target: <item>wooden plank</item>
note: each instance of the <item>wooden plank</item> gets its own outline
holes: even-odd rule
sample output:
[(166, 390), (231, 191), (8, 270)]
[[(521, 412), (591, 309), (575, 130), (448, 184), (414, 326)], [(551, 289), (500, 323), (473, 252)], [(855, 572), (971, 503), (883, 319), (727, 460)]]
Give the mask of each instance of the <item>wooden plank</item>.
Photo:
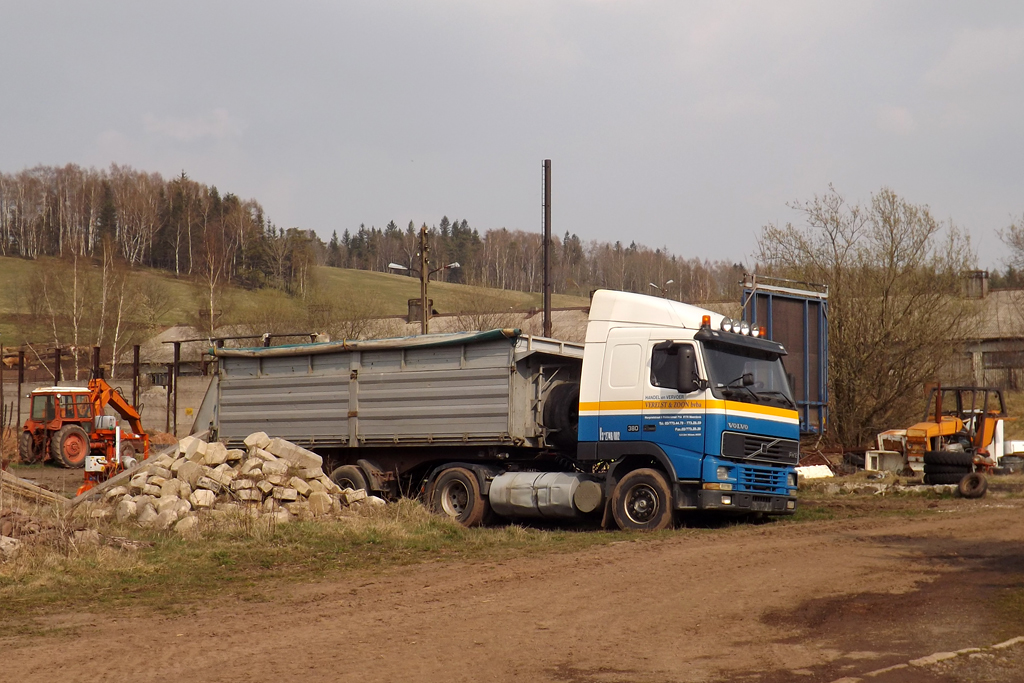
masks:
[(6, 471), (0, 471), (0, 478), (5, 488), (9, 487), (14, 492), (21, 496), (36, 499), (48, 503), (58, 504), (63, 506), (70, 504), (70, 500), (61, 495), (37, 486)]

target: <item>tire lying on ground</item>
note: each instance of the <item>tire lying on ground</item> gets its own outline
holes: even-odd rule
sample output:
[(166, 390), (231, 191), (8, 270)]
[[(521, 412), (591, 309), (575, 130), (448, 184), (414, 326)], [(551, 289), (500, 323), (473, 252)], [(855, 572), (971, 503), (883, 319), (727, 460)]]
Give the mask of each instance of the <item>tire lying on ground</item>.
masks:
[(971, 453), (956, 451), (925, 451), (923, 458), (925, 466), (931, 465), (952, 466), (969, 467), (972, 465), (973, 457)]
[(962, 473), (951, 473), (933, 474), (925, 473), (923, 480), (924, 484), (929, 485), (938, 485), (959, 484), (961, 480), (966, 476)]
[(958, 491), (961, 496), (965, 498), (980, 498), (985, 495), (987, 488), (987, 479), (981, 474), (976, 472), (965, 475), (958, 483)]
[(578, 438), (579, 406), (580, 389), (578, 384), (570, 383), (564, 383), (553, 387), (545, 401), (543, 413), (544, 424), (550, 430), (548, 438), (552, 444), (566, 448), (574, 448)]
[(957, 474), (962, 476), (971, 472), (971, 466), (934, 465), (926, 464), (924, 468), (924, 474)]

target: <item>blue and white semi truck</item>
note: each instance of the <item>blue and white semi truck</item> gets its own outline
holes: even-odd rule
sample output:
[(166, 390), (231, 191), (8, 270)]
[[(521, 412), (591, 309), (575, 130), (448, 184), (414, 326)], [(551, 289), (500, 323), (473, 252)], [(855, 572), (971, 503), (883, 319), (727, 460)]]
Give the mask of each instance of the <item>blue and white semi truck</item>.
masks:
[(362, 341), (339, 341), (282, 347), (213, 350), (220, 363), (194, 427), (234, 446), (252, 432), (263, 431), (313, 449), (325, 458), (325, 470), (341, 485), (390, 496), (417, 491), (432, 508), (470, 526), (501, 518), (577, 519), (589, 516), (623, 529), (654, 530), (670, 527), (677, 513), (700, 510), (771, 515), (792, 514), (796, 509), (796, 467), (799, 457), (799, 422), (783, 363), (785, 348), (742, 323), (691, 305), (638, 294), (599, 290), (593, 296), (584, 344), (525, 335), (514, 329)]

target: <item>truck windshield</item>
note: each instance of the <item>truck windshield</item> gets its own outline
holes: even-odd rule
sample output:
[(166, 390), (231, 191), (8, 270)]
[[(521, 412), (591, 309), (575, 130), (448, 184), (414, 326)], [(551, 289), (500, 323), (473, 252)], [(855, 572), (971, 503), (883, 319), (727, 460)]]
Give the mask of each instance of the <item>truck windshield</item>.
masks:
[[(780, 357), (776, 354), (706, 341), (703, 345), (710, 386), (714, 395), (719, 398), (756, 403), (770, 403), (795, 408), (795, 406)], [(749, 374), (754, 383), (745, 385), (744, 376)]]

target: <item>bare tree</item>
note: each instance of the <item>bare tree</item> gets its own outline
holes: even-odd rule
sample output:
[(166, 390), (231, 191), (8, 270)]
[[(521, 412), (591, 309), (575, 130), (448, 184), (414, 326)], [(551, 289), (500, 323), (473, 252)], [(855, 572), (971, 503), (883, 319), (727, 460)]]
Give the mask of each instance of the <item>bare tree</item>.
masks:
[(964, 271), (972, 268), (976, 260), (967, 235), (952, 225), (942, 225), (932, 217), (927, 206), (913, 205), (886, 188), (873, 195), (868, 205), (848, 204), (832, 186), (825, 195), (790, 205), (803, 216), (804, 225), (766, 226), (759, 237), (757, 259), (767, 273), (829, 285), (829, 360), (832, 437), (848, 447), (867, 444), (877, 431), (905, 425), (919, 410), (923, 382), (934, 380), (970, 327), (976, 313), (975, 303), (961, 297), (961, 279)]

